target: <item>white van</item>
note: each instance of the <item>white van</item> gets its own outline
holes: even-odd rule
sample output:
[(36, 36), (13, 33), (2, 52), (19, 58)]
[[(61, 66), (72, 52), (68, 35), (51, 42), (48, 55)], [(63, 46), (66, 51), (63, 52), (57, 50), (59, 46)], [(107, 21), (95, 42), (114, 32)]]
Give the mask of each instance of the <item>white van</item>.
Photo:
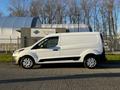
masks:
[(96, 67), (98, 63), (103, 61), (105, 56), (104, 53), (103, 43), (101, 35), (99, 32), (79, 32), (75, 33), (66, 33), (52, 34), (45, 37), (33, 45), (29, 47), (20, 49), (15, 51), (13, 54), (14, 59), (15, 57), (16, 64), (18, 64), (22, 66), (23, 68), (27, 69), (31, 68), (36, 64), (43, 64), (60, 63), (84, 63), (84, 66), (88, 68), (94, 68)]

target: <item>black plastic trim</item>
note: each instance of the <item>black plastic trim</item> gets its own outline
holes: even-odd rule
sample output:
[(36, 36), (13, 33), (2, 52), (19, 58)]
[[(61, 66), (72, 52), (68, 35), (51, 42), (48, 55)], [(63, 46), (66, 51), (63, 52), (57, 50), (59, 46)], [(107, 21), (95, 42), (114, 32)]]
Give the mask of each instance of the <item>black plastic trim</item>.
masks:
[(80, 59), (80, 57), (62, 57), (58, 58), (54, 58), (44, 59), (39, 60), (39, 62), (52, 61), (62, 61), (67, 60), (65, 61), (71, 60), (75, 60), (75, 61)]

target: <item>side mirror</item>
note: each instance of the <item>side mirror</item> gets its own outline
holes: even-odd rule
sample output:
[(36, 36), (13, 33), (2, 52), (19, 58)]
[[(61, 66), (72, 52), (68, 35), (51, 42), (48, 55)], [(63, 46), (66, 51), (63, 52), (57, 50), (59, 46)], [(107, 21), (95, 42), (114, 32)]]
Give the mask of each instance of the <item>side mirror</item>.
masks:
[(45, 46), (41, 45), (39, 46), (42, 48)]

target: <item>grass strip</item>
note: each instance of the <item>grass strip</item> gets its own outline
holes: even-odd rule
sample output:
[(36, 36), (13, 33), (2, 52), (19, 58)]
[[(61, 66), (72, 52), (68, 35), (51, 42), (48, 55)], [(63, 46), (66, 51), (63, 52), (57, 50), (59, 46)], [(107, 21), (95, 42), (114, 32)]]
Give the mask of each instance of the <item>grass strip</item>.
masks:
[(12, 62), (13, 60), (12, 54), (8, 54), (0, 53), (0, 62)]
[[(10, 54), (0, 53), (0, 62), (12, 62), (13, 60), (12, 54)], [(108, 61), (120, 61), (120, 54), (107, 54), (106, 57)]]
[(107, 54), (106, 57), (108, 61), (120, 61), (120, 54)]

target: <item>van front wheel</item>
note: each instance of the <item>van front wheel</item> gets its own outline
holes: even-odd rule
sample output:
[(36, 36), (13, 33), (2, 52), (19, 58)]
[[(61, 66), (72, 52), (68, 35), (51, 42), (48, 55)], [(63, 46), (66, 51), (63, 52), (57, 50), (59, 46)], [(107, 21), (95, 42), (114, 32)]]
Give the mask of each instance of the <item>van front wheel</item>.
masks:
[(84, 61), (84, 65), (86, 68), (90, 68), (91, 69), (96, 67), (97, 65), (97, 61), (95, 57), (96, 56), (90, 56), (86, 57)]
[(21, 61), (21, 66), (26, 69), (29, 69), (33, 67), (34, 65), (34, 63), (33, 58), (26, 56), (22, 58)]

